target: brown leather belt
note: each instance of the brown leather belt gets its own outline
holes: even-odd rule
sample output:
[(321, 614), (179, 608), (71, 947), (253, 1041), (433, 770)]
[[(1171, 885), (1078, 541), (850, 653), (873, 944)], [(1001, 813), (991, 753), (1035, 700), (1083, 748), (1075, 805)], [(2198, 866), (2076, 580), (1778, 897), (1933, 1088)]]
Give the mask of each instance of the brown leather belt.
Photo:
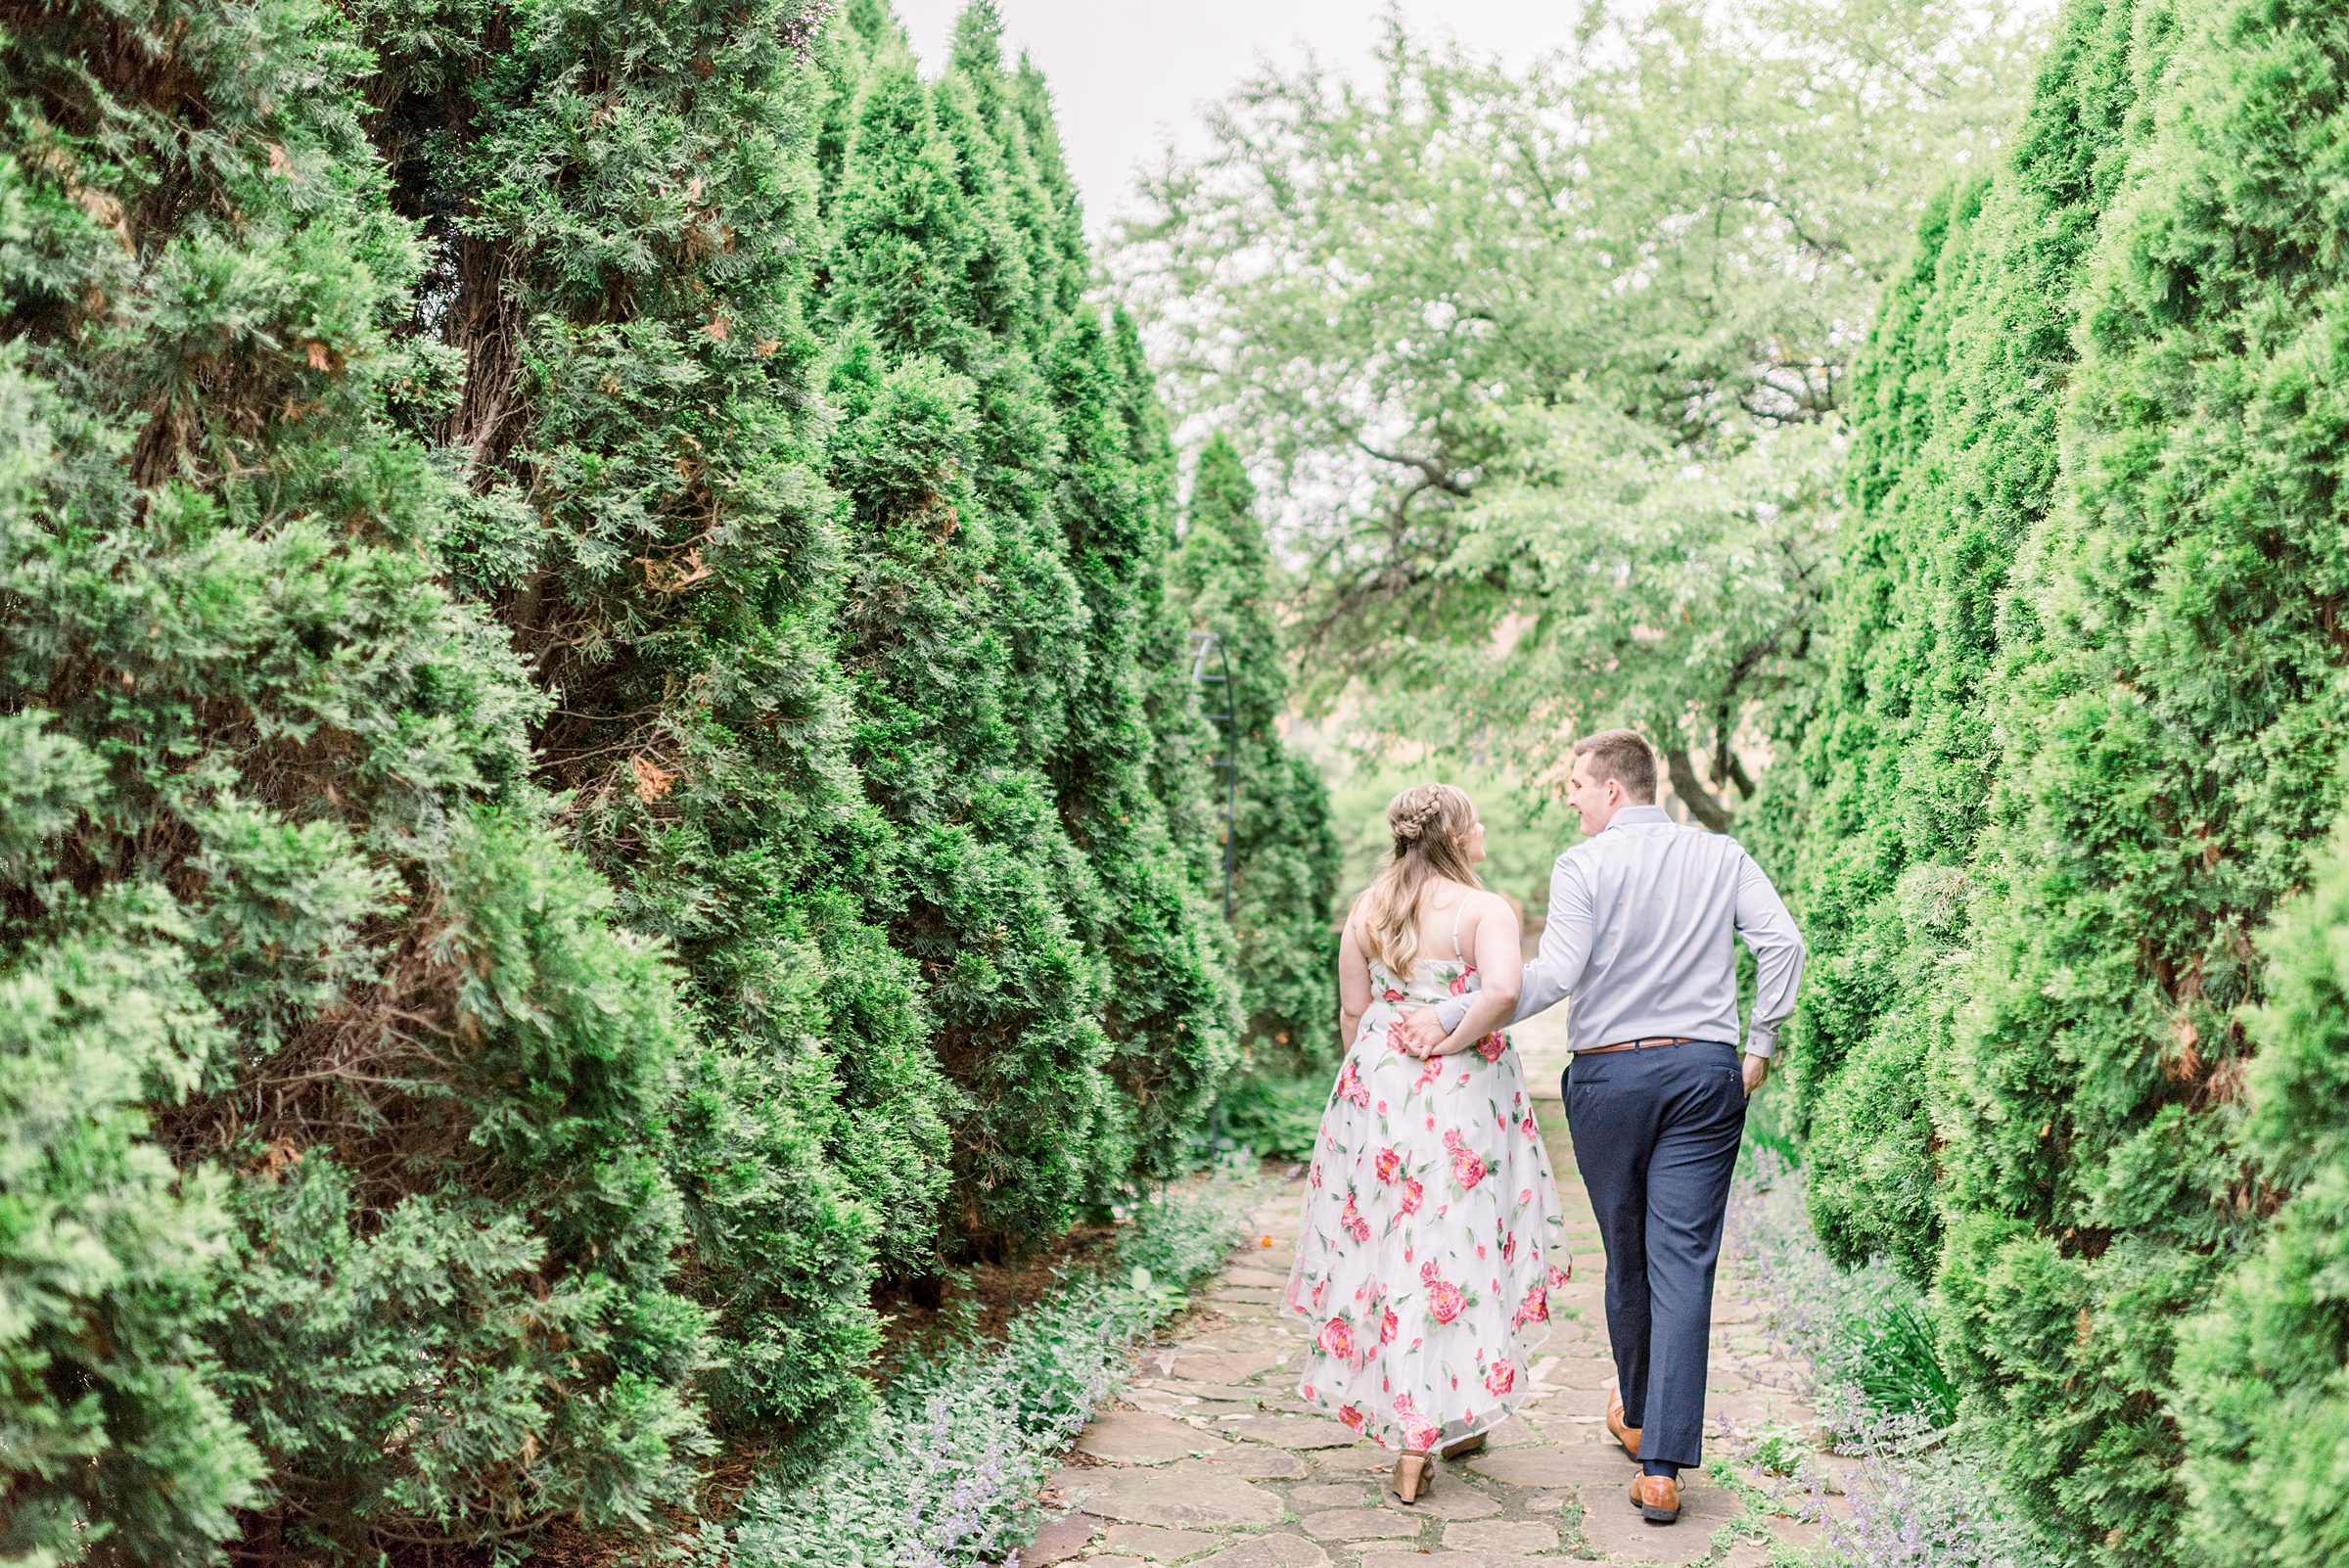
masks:
[(1652, 1037), (1575, 1051), (1575, 1055), (1595, 1054), (1701, 1042), (1697, 1038), (1681, 1037)]

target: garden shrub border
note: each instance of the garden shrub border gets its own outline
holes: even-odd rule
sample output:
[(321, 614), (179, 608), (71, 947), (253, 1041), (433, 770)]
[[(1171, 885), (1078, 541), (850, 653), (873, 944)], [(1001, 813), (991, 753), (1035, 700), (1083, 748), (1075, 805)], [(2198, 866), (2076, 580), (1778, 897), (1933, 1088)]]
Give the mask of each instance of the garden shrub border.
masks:
[(1133, 1347), (1187, 1307), (1186, 1288), (1220, 1268), (1242, 1234), (1253, 1187), (1220, 1181), (1174, 1189), (1144, 1204), (1106, 1268), (1069, 1279), (1020, 1314), (1000, 1340), (964, 1345), (905, 1370), (883, 1396), (867, 1431), (805, 1479), (775, 1475), (753, 1484), (729, 1527), (705, 1522), (686, 1554), (693, 1563), (748, 1568), (945, 1568), (1012, 1560), (1049, 1518), (1035, 1499), (1070, 1442), (1121, 1378)]

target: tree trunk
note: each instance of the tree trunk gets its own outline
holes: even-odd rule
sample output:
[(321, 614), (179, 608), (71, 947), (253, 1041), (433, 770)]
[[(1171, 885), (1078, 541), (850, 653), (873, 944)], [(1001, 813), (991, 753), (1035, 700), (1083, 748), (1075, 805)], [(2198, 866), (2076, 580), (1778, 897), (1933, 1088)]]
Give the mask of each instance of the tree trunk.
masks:
[(447, 341), (466, 354), (466, 377), (461, 401), (451, 415), (446, 433), (447, 444), (471, 453), (475, 486), (486, 487), (514, 440), (507, 428), (520, 372), (519, 343), (521, 310), (512, 291), (513, 259), (505, 245), (470, 236), (460, 242), (457, 297), (448, 318)]
[(1731, 812), (1712, 794), (1699, 777), (1686, 749), (1683, 745), (1667, 753), (1669, 775), (1674, 789), (1686, 805), (1691, 815), (1710, 831), (1727, 833), (1731, 823)]

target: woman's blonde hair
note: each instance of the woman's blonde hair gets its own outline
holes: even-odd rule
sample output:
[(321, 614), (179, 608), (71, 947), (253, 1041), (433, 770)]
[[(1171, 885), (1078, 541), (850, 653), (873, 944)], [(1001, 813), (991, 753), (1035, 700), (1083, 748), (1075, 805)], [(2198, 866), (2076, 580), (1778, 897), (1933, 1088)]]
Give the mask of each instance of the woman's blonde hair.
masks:
[(1483, 886), (1466, 857), (1464, 840), (1477, 819), (1473, 804), (1466, 792), (1449, 784), (1427, 784), (1406, 789), (1393, 798), (1386, 810), (1393, 837), (1393, 857), (1361, 899), (1357, 913), (1359, 939), (1366, 953), (1399, 977), (1408, 976), (1418, 954), (1418, 904), (1429, 882), (1440, 877), (1479, 890)]

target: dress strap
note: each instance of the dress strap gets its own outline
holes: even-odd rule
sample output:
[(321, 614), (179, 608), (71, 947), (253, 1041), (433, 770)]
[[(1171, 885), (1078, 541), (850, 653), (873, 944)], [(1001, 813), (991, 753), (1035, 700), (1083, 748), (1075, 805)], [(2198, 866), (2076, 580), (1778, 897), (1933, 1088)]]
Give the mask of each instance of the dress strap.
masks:
[(1451, 940), (1456, 958), (1465, 959), (1459, 945), (1459, 928), (1461, 917), (1464, 912), (1467, 896), (1464, 891), (1462, 898), (1455, 907), (1455, 914), (1451, 934)]

